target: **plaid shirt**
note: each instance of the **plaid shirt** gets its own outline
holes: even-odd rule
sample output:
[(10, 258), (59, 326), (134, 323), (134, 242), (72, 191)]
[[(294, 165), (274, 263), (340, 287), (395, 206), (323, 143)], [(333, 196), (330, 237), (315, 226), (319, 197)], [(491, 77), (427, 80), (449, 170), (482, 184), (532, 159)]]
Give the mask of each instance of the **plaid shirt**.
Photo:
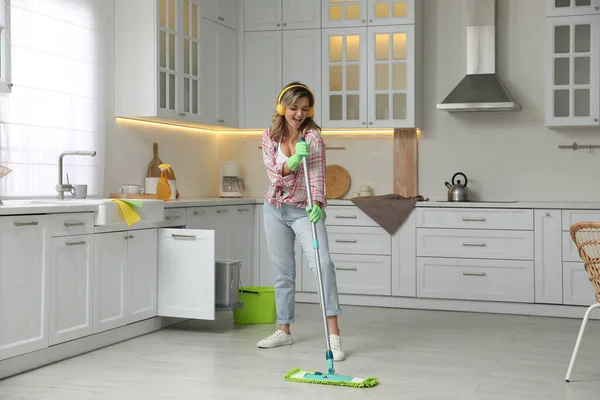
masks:
[[(269, 187), (265, 197), (266, 201), (279, 207), (284, 203), (306, 208), (308, 204), (303, 164), (301, 163), (295, 172), (291, 171), (288, 175), (282, 176), (283, 164), (277, 164), (276, 160), (278, 152), (278, 142), (269, 138), (270, 129), (266, 129), (262, 137), (263, 160), (266, 167), (269, 180)], [(325, 150), (325, 143), (318, 132), (310, 130), (305, 132), (304, 139), (311, 144), (308, 159), (308, 165), (312, 197), (313, 201), (321, 202), (324, 209), (327, 205), (325, 179), (326, 175), (325, 170), (326, 165)]]

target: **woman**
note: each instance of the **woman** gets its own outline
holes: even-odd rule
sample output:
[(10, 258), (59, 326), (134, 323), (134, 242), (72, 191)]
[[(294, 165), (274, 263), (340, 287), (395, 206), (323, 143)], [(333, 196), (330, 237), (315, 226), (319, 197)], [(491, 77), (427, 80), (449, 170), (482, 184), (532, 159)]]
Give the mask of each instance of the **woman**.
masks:
[[(276, 271), (275, 289), (278, 329), (275, 333), (257, 343), (258, 348), (272, 348), (293, 343), (289, 324), (294, 321), (296, 267), (295, 262), (294, 244), (296, 237), (301, 244), (316, 280), (316, 269), (315, 253), (312, 242), (312, 230), (311, 223), (316, 222), (326, 307), (327, 322), (331, 347), (335, 362), (345, 359), (339, 334), (338, 319), (340, 312), (336, 279), (334, 267), (329, 254), (327, 234), (324, 223), (324, 209), (327, 204), (325, 189), (325, 146), (320, 134), (320, 128), (312, 118), (315, 101), (313, 93), (304, 85), (298, 82), (293, 82), (286, 86), (279, 95), (276, 113), (273, 117), (272, 126), (263, 133), (262, 141), (263, 157), (269, 180), (269, 185), (264, 204), (264, 228), (271, 261)], [(307, 155), (313, 206), (310, 210), (308, 206), (302, 157)]]

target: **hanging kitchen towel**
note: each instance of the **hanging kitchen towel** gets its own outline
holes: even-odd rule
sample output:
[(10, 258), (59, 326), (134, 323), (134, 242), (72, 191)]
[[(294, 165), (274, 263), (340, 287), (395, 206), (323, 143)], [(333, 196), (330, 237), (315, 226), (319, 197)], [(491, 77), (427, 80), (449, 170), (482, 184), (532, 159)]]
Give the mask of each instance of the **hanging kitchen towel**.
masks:
[(377, 196), (367, 196), (355, 197), (350, 199), (357, 207), (376, 222), (390, 234), (394, 234), (398, 228), (405, 220), (412, 211), (418, 201), (424, 200), (422, 196), (416, 196), (412, 198), (407, 198), (397, 194), (389, 194)]
[(117, 203), (122, 215), (126, 222), (128, 226), (130, 226), (140, 221), (142, 219), (135, 209), (136, 205), (142, 207), (142, 201), (129, 200), (117, 199), (112, 199), (109, 201)]

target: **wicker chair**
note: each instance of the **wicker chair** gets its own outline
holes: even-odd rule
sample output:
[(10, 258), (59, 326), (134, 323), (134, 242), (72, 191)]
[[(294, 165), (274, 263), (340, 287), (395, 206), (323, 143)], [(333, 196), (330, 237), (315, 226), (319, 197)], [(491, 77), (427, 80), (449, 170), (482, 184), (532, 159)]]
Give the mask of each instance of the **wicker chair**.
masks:
[(569, 382), (572, 371), (582, 338), (591, 312), (596, 308), (600, 307), (600, 222), (580, 222), (572, 225), (570, 229), (570, 235), (578, 250), (580, 256), (584, 263), (585, 269), (594, 288), (595, 292), (596, 303), (592, 304), (585, 313), (576, 343), (569, 365), (565, 380)]

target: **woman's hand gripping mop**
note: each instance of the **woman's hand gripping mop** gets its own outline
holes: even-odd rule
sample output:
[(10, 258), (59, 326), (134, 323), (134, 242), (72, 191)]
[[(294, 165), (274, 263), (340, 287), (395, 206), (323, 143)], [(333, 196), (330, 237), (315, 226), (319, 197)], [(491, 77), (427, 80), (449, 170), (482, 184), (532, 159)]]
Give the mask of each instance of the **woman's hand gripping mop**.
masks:
[[(306, 371), (299, 368), (294, 369), (288, 372), (284, 379), (289, 381), (333, 385), (361, 388), (369, 388), (378, 384), (378, 378), (373, 377), (363, 378), (337, 375), (334, 368), (334, 362), (330, 344), (326, 313), (325, 298), (323, 287), (319, 249), (316, 224), (312, 222), (313, 247), (315, 252), (315, 256), (319, 288), (320, 302), (325, 333), (326, 350), (326, 359), (328, 363), (328, 369), (327, 373)], [(304, 169), (306, 189), (308, 198), (308, 206), (311, 210), (313, 205), (308, 166), (307, 157), (304, 155), (302, 160)]]

